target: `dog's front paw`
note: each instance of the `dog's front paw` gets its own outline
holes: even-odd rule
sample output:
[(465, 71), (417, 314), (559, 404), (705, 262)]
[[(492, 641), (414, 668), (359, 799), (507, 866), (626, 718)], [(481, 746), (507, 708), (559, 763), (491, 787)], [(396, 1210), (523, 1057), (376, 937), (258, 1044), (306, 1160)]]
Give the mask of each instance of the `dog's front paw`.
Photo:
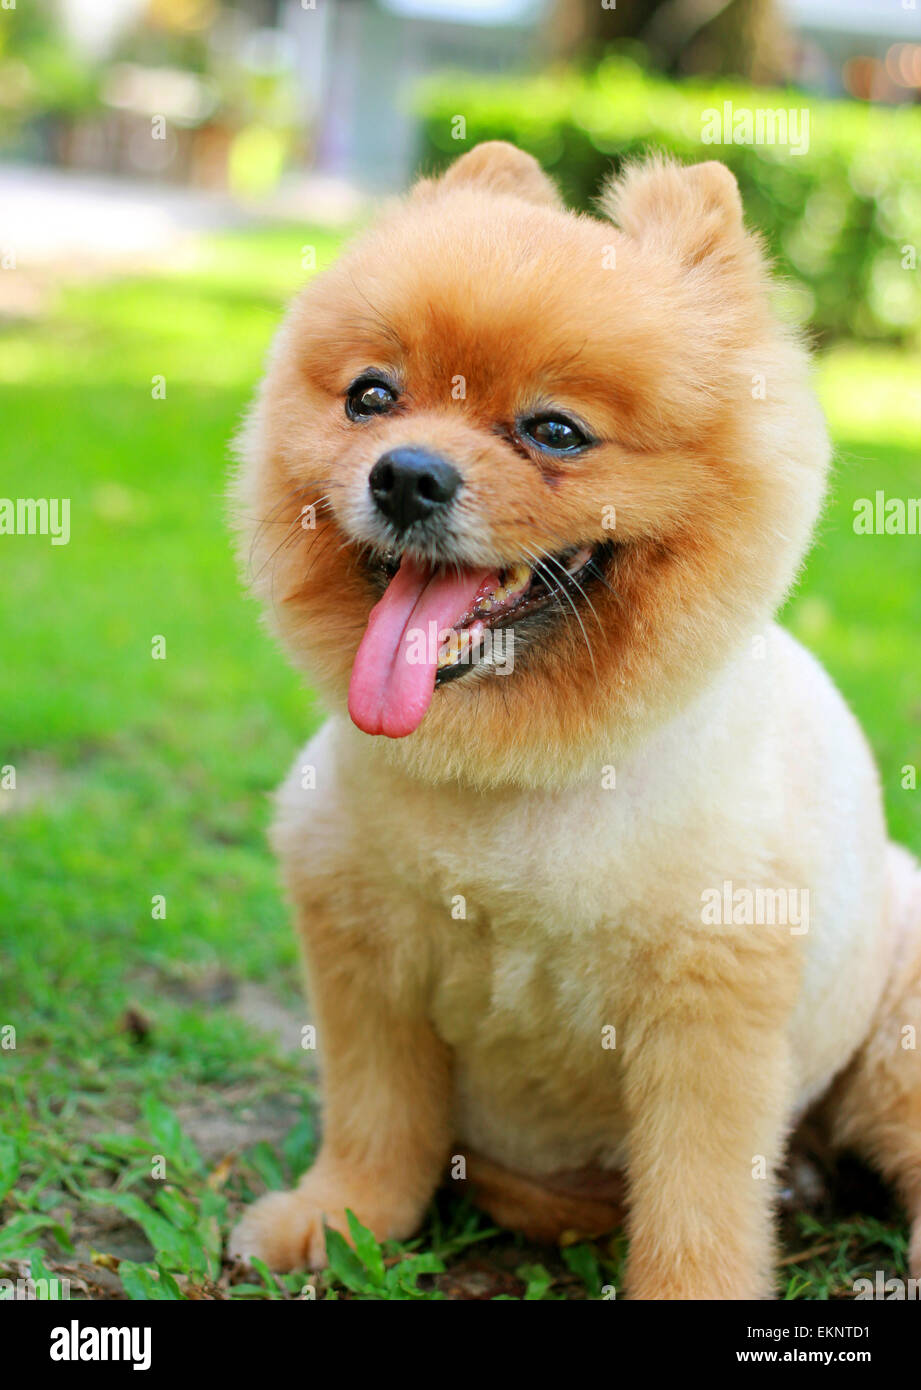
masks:
[[(326, 1265), (325, 1227), (337, 1229), (349, 1240), (347, 1209), (379, 1239), (408, 1237), (414, 1231), (423, 1213), (415, 1201), (400, 1200), (386, 1174), (345, 1176), (323, 1164), (309, 1171), (295, 1190), (268, 1193), (247, 1209), (232, 1233), (228, 1246), (228, 1256), (247, 1262), (254, 1256), (279, 1273), (304, 1268), (319, 1269)], [(382, 1194), (391, 1193), (388, 1201), (382, 1201)]]
[(325, 1225), (336, 1223), (306, 1191), (296, 1190), (269, 1192), (249, 1207), (232, 1232), (228, 1245), (228, 1256), (246, 1263), (257, 1257), (274, 1271), (285, 1272), (302, 1268), (318, 1269), (326, 1265)]

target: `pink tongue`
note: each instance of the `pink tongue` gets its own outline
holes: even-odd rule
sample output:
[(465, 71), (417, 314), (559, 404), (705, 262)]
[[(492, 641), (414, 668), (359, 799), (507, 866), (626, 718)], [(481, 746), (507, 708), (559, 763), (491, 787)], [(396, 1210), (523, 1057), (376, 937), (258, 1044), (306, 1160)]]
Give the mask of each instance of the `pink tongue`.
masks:
[(488, 579), (498, 585), (498, 576), (491, 570), (436, 571), (404, 556), (399, 569), (371, 614), (354, 662), (349, 689), (348, 706), (352, 721), (364, 732), (398, 738), (411, 734), (420, 724), (434, 693), (437, 665), (437, 651), (442, 634), (453, 626), (472, 606), (474, 599)]

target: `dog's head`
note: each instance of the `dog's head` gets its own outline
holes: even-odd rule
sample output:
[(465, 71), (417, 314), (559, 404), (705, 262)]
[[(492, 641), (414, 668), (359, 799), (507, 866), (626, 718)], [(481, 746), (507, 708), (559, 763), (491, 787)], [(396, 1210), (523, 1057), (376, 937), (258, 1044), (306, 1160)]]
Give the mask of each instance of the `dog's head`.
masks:
[(718, 162), (686, 168), (659, 162), (633, 167), (601, 197), (609, 221), (568, 213), (534, 160), (509, 145), (493, 143), (473, 148), (441, 178), (421, 183), (297, 298), (277, 339), (259, 400), (242, 435), (237, 498), (247, 566), (296, 659), (366, 733), (401, 740), (393, 753), (423, 776), (550, 784), (607, 761), (689, 700), (770, 616), (792, 581), (819, 508), (828, 453), (822, 421), (807, 384), (805, 354), (769, 311), (766, 273), (757, 240), (745, 231), (736, 182)]

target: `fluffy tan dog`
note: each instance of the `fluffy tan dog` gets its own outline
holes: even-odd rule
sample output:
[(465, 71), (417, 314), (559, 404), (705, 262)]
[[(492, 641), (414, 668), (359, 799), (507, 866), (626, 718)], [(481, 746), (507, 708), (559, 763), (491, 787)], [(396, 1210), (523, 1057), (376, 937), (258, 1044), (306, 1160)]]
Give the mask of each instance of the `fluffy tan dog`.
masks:
[(283, 1269), (324, 1261), (324, 1222), (343, 1230), (348, 1207), (381, 1238), (411, 1236), (453, 1156), (463, 1156), (472, 1192), (498, 1221), (541, 1237), (611, 1228), (627, 1195), (630, 1295), (640, 1298), (747, 1298), (772, 1294), (774, 1174), (794, 1121), (825, 1096), (838, 1140), (861, 1148), (899, 1188), (913, 1221), (912, 1272), (921, 1274), (921, 1050), (921, 876), (907, 853), (887, 844), (877, 776), (859, 729), (826, 675), (772, 619), (802, 561), (822, 499), (830, 450), (801, 347), (772, 315), (760, 245), (744, 228), (736, 183), (721, 164), (636, 166), (600, 200), (609, 221), (570, 214), (531, 157), (499, 142), (473, 148), (440, 179), (420, 183), (296, 300), (278, 337), (258, 403), (244, 433), (237, 496), (245, 554), (287, 646), (335, 711), (281, 788), (274, 838), (297, 915), (324, 1060), (325, 1132), (319, 1158), (294, 1191), (267, 1195), (245, 1214), (230, 1248)]

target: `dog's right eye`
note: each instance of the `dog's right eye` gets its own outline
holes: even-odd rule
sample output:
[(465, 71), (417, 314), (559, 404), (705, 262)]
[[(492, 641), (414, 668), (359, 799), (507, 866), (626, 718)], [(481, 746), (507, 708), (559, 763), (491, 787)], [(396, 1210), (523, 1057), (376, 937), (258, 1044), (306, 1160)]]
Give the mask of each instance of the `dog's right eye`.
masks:
[(362, 378), (351, 385), (346, 394), (345, 410), (348, 417), (353, 420), (367, 419), (372, 416), (386, 413), (397, 403), (397, 393), (384, 381)]

